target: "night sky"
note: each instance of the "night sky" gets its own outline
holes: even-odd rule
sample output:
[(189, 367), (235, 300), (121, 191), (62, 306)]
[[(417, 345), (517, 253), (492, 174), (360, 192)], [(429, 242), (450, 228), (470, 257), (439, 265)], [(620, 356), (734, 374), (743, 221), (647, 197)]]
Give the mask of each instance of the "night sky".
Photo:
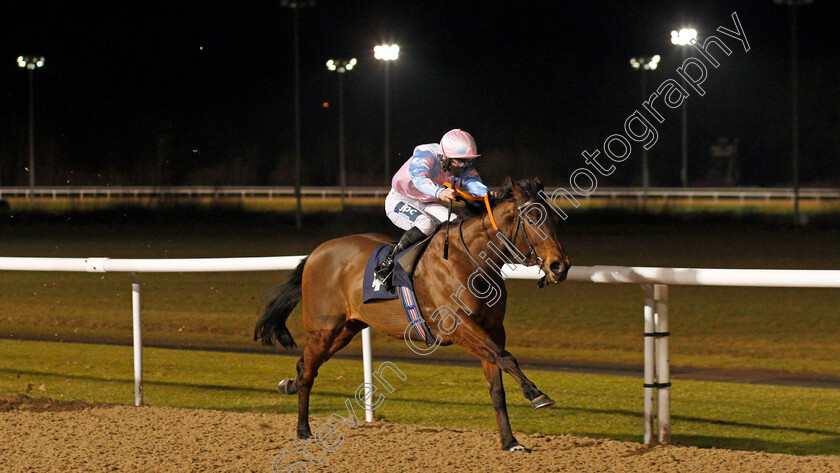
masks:
[[(718, 137), (739, 138), (741, 185), (784, 185), (790, 177), (790, 9), (767, 1), (558, 2), (431, 1), (402, 2), (345, 2), (322, 0), (313, 8), (300, 11), (303, 184), (331, 185), (336, 183), (338, 152), (338, 77), (323, 65), (328, 58), (358, 57), (357, 68), (345, 75), (345, 110), (349, 185), (383, 184), (384, 66), (373, 58), (373, 46), (386, 40), (400, 44), (401, 56), (391, 67), (392, 171), (399, 167), (417, 144), (437, 141), (444, 132), (457, 126), (473, 133), (484, 156), (478, 170), (493, 184), (509, 173), (520, 177), (540, 175), (550, 184), (562, 185), (569, 172), (582, 164), (581, 151), (598, 149), (609, 135), (621, 132), (625, 118), (642, 105), (640, 73), (629, 66), (630, 56), (661, 54), (660, 68), (648, 75), (649, 91), (668, 78), (675, 78), (681, 51), (670, 43), (670, 30), (686, 25), (698, 29), (700, 38), (719, 35), (733, 51), (703, 84), (708, 94), (688, 98), (689, 150), (693, 182), (700, 184), (709, 163), (709, 147)], [(276, 0), (237, 2), (3, 2), (0, 17), (0, 185), (25, 185), (28, 154), (28, 76), (15, 63), (17, 55), (44, 55), (47, 65), (34, 73), (37, 173), (39, 184), (240, 184), (285, 185), (293, 183), (293, 14)], [(818, 0), (799, 9), (800, 108), (803, 183), (840, 185), (836, 163), (840, 147), (840, 63), (837, 2)], [(653, 185), (679, 185), (680, 110), (668, 110), (651, 154)], [(636, 151), (603, 185), (639, 185), (639, 157)], [(713, 32), (719, 25), (734, 28), (730, 14), (736, 10), (752, 48), (746, 53), (737, 41)]]

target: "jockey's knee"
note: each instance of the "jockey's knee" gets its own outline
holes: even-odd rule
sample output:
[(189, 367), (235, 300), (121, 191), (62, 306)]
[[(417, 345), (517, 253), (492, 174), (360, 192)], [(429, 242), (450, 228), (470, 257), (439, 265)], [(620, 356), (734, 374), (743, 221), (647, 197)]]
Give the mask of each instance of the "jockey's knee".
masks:
[(438, 222), (436, 222), (425, 216), (416, 218), (414, 222), (414, 227), (418, 228), (421, 231), (426, 235), (431, 235), (437, 226)]

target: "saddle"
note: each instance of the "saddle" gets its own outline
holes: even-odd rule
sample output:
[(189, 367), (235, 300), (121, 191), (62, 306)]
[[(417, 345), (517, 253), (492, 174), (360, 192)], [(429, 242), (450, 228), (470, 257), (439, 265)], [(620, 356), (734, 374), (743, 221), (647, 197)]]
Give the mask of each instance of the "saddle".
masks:
[(417, 304), (412, 282), (414, 269), (434, 234), (396, 255), (395, 262), (390, 285), (383, 284), (374, 276), (374, 269), (388, 256), (393, 244), (385, 243), (374, 249), (366, 264), (363, 280), (363, 303), (373, 303), (377, 301), (400, 299), (409, 323), (416, 334), (430, 347), (434, 344), (435, 338), (429, 330), (423, 319)]

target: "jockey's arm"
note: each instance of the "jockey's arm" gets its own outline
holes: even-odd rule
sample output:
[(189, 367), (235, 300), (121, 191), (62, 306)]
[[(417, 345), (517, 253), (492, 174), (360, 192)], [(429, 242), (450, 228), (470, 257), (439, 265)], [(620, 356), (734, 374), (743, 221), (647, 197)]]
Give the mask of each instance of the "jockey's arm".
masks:
[(438, 197), (443, 188), (436, 185), (431, 179), (433, 170), (437, 159), (433, 152), (425, 150), (415, 149), (409, 168), (409, 172), (413, 184), (419, 191), (431, 196)]
[(470, 194), (478, 197), (482, 197), (488, 194), (488, 188), (481, 180), (480, 176), (474, 168), (470, 168), (464, 175), (462, 178), (462, 183)]

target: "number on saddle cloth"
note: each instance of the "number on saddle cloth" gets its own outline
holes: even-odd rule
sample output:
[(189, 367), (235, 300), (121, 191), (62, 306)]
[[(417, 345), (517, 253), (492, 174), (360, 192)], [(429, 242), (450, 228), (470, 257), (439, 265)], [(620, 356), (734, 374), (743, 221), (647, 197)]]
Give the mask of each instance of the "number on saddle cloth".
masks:
[(375, 277), (374, 270), (387, 256), (391, 248), (391, 244), (382, 244), (374, 250), (366, 265), (363, 280), (363, 303), (396, 299), (400, 299), (409, 323), (420, 338), (429, 346), (435, 344), (435, 339), (424, 322), (417, 303), (410, 275), (421, 256), (431, 238), (427, 238), (398, 254), (395, 259), (394, 271), (391, 276), (392, 284), (387, 287)]

